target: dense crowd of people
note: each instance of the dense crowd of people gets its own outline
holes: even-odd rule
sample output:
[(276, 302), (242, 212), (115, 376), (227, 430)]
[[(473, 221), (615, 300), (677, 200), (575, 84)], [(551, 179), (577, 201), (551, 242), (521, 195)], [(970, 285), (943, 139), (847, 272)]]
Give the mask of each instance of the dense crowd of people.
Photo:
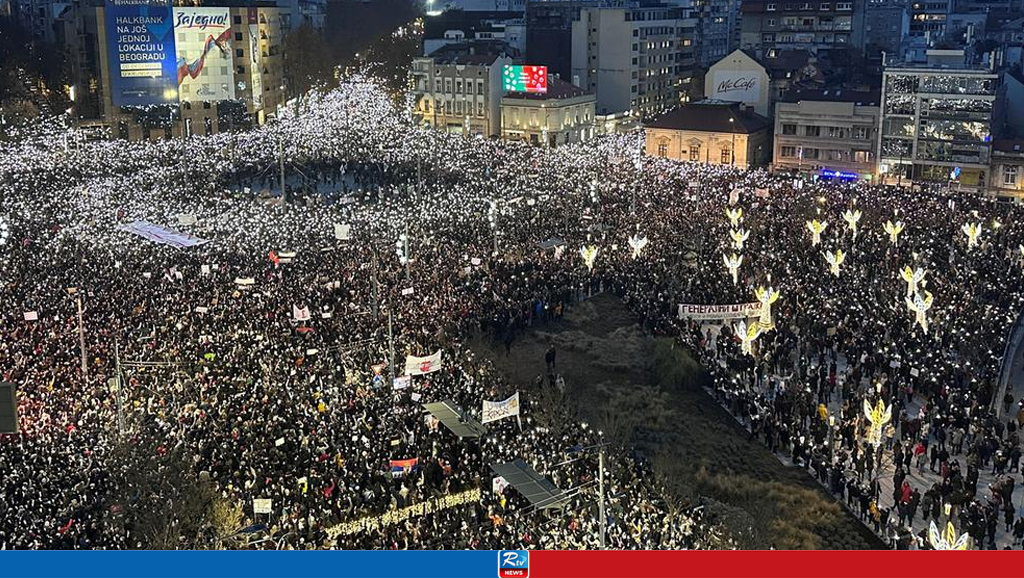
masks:
[[(1007, 474), (1020, 454), (1014, 413), (996, 420), (992, 411), (1006, 332), (1021, 306), (1019, 209), (983, 200), (844, 183), (802, 182), (766, 173), (640, 156), (636, 134), (551, 149), (446, 134), (421, 128), (371, 80), (356, 76), (326, 94), (312, 94), (257, 131), (143, 143), (69, 140), (58, 121), (18, 129), (0, 144), (0, 172), (10, 236), (3, 248), (0, 371), (19, 391), (20, 433), (0, 437), (0, 548), (238, 547), (237, 534), (157, 535), (133, 511), (147, 503), (146, 477), (164, 478), (178, 466), (186, 483), (212, 487), (218, 501), (242, 507), (246, 525), (265, 524), (268, 538), (251, 547), (432, 548), (593, 548), (599, 546), (595, 452), (602, 434), (523, 392), (521, 418), (490, 423), (484, 437), (459, 439), (424, 413), (421, 404), (449, 399), (479, 418), (482, 400), (502, 400), (518, 390), (469, 348), (469, 337), (484, 332), (510, 345), (525, 328), (545, 321), (601, 287), (621, 294), (648, 332), (676, 336), (714, 371), (716, 393), (751, 422), (753, 435), (823, 475), (839, 494), (860, 499), (880, 458), (902, 463), (921, 443), (944, 473), (928, 504), (954, 503), (960, 524), (982, 546), (987, 521), (1007, 508), (1003, 492), (972, 488), (972, 472), (1001, 460)], [(614, 548), (729, 548), (730, 536), (699, 508), (673, 509), (643, 463), (613, 451), (608, 486), (607, 545)], [(678, 303), (749, 303), (758, 285), (774, 286), (782, 296), (773, 306), (776, 327), (758, 337), (753, 355), (742, 354), (728, 328), (716, 336), (695, 321), (678, 318)], [(521, 458), (566, 491), (565, 504), (541, 511), (511, 489), (496, 492), (490, 465)], [(925, 331), (908, 311), (899, 270), (908, 264), (928, 270), (922, 287), (935, 296)], [(862, 400), (894, 405), (892, 431), (878, 452), (863, 443)], [(724, 211), (731, 199), (745, 214), (739, 226), (750, 231), (737, 284), (722, 266), (722, 254), (734, 252)], [(208, 241), (177, 249), (122, 230), (136, 220), (169, 227)], [(394, 390), (387, 377), (403, 375), (406, 355), (427, 356), (440, 349), (443, 367)], [(443, 505), (398, 521), (344, 534), (331, 529), (429, 502)], [(279, 157), (328, 193), (293, 185), (277, 191)], [(821, 252), (839, 249), (849, 254), (838, 277), (831, 274)], [(969, 221), (985, 225), (977, 246), (968, 247), (960, 227)], [(804, 221), (828, 221), (820, 246), (813, 247)], [(855, 237), (840, 218), (848, 207), (864, 212)], [(896, 245), (881, 228), (886, 219), (907, 224)], [(649, 240), (636, 259), (627, 239), (633, 235)], [(579, 257), (583, 246), (598, 250), (591, 268)], [(254, 500), (271, 499), (271, 514), (255, 513)], [(445, 504), (475, 488), (481, 499)], [(335, 224), (351, 226), (351, 239), (337, 239)], [(829, 416), (830, 399), (843, 400), (843, 411)], [(920, 412), (907, 411), (915, 397), (927, 400)], [(952, 455), (965, 455), (967, 469), (958, 472)]]

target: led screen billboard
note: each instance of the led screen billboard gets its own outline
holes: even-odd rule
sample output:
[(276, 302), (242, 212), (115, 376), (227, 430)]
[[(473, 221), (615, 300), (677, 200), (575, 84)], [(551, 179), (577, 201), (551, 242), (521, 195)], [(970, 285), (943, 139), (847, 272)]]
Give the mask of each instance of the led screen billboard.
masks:
[(547, 66), (515, 65), (506, 65), (503, 70), (502, 83), (504, 90), (514, 92), (539, 93), (547, 93)]

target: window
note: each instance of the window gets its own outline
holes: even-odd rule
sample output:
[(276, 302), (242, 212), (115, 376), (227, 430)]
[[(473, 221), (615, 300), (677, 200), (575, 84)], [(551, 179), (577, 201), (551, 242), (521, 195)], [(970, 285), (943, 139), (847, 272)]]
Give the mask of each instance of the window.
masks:
[(482, 80), (478, 80), (477, 83), (477, 94), (479, 95), (483, 95), (484, 93), (484, 84)]
[(657, 153), (659, 157), (666, 157), (668, 153), (668, 144), (663, 142), (658, 144)]
[(234, 35), (235, 41), (242, 41), (242, 34), (237, 32)]
[(831, 9), (831, 4), (829, 3), (824, 3), (820, 4), (820, 10), (825, 11), (827, 11)]
[(240, 57), (239, 58), (243, 57), (243, 50), (239, 48), (240, 49), (236, 49), (235, 53), (236, 57)]
[(690, 161), (700, 161), (700, 144), (696, 145), (691, 145), (689, 148), (689, 157)]
[(816, 137), (820, 136), (820, 127), (816, 126), (806, 126), (805, 129), (805, 136), (809, 136)]
[(1008, 185), (1015, 186), (1017, 182), (1018, 168), (1017, 166), (1004, 166), (1003, 173), (1003, 184)]
[(727, 148), (723, 148), (721, 151), (721, 164), (732, 164), (731, 155), (731, 150)]
[(766, 21), (768, 27), (775, 27), (776, 25), (776, 19), (772, 18), (768, 18)]
[(456, 94), (462, 94), (463, 90), (463, 84), (461, 80), (456, 80), (456, 85), (455, 83), (456, 89)]
[(782, 124), (782, 135), (796, 135), (796, 124)]
[(767, 3), (765, 7), (766, 12), (767, 11), (775, 11), (776, 9), (776, 4), (774, 3)]
[(836, 9), (842, 11), (848, 11), (852, 10), (852, 2), (837, 2), (836, 5)]
[(868, 131), (867, 127), (854, 127), (853, 132), (853, 138), (860, 140), (866, 140), (868, 137)]
[(233, 17), (233, 23), (236, 25), (240, 25), (242, 22), (241, 16), (236, 15), (236, 16)]
[(780, 151), (781, 157), (788, 158), (792, 158), (796, 156), (796, 150), (794, 146), (783, 146)]
[(237, 65), (237, 74), (241, 75), (244, 74), (245, 74), (245, 68), (243, 65), (239, 65), (238, 67)]

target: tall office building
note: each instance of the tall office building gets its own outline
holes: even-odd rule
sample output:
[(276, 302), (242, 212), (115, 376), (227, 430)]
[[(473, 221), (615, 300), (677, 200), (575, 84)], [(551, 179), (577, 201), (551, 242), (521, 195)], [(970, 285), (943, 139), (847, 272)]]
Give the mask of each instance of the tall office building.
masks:
[(630, 8), (583, 8), (579, 20), (572, 23), (572, 78), (579, 86), (596, 94), (598, 115), (630, 111), (645, 117), (659, 114), (677, 106), (686, 98), (695, 63), (694, 39), (697, 21), (691, 17), (689, 8), (669, 5), (643, 5)]
[(742, 5), (741, 36), (741, 48), (751, 51), (760, 58), (770, 53), (772, 49), (806, 49), (816, 53), (821, 50), (851, 47), (861, 51), (864, 46), (864, 20), (866, 0), (744, 0)]
[(986, 69), (954, 67), (944, 64), (932, 63), (922, 65), (896, 64), (886, 67), (883, 73), (879, 138), (879, 174), (889, 183), (947, 183), (954, 181), (959, 190), (980, 191), (986, 188), (991, 152), (991, 126), (998, 76)]

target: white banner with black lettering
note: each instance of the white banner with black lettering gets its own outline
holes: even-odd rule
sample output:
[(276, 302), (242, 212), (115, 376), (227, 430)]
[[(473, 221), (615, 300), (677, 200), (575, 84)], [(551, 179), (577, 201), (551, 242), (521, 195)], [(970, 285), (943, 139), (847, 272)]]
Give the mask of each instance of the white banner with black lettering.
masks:
[(708, 305), (696, 304), (679, 304), (678, 319), (691, 319), (700, 321), (711, 320), (722, 320), (752, 318), (760, 316), (762, 305), (759, 301), (750, 303)]
[(409, 355), (406, 360), (405, 371), (405, 375), (418, 375), (429, 374), (442, 368), (442, 352), (439, 350), (432, 355), (425, 357), (420, 357)]
[(500, 420), (508, 417), (520, 415), (520, 405), (519, 394), (518, 392), (504, 401), (483, 401), (483, 410), (481, 423), (485, 424), (491, 422)]

